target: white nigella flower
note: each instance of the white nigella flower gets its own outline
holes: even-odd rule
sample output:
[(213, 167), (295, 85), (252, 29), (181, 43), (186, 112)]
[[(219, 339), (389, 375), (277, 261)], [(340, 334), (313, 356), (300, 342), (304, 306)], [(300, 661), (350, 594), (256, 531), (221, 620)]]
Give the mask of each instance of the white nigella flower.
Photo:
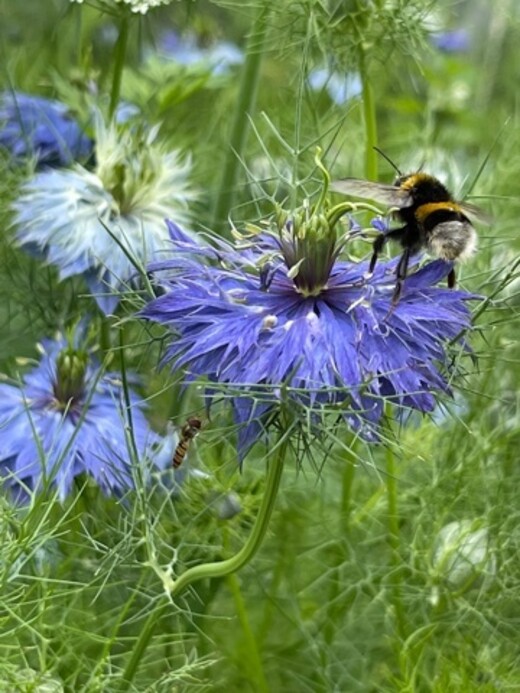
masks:
[(188, 204), (197, 196), (189, 184), (190, 160), (178, 151), (167, 151), (156, 141), (157, 127), (145, 134), (134, 126), (113, 124), (107, 127), (98, 115), (96, 125), (96, 166), (92, 172), (79, 165), (71, 169), (45, 170), (35, 175), (23, 185), (20, 195), (13, 205), (15, 213), (16, 237), (21, 246), (41, 256), (49, 263), (58, 266), (61, 280), (82, 273), (101, 310), (106, 313), (112, 312), (118, 304), (120, 291), (134, 282), (139, 273), (137, 268), (144, 268), (152, 259), (160, 259), (163, 252), (172, 246), (164, 219), (173, 217), (181, 226), (189, 222)]
[[(108, 7), (115, 5), (127, 5), (132, 12), (142, 14), (146, 14), (149, 9), (169, 4), (172, 0), (113, 0), (105, 1), (101, 0), (100, 5)], [(73, 3), (82, 4), (84, 0), (69, 0)]]

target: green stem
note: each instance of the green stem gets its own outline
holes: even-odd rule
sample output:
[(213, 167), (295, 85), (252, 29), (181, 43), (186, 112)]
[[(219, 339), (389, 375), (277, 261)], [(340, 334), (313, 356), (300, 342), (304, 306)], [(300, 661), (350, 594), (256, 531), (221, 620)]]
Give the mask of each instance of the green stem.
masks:
[[(284, 432), (278, 443), (276, 456), (269, 464), (265, 490), (262, 500), (261, 506), (250, 534), (242, 549), (233, 556), (223, 561), (207, 563), (189, 568), (172, 583), (170, 591), (170, 597), (176, 596), (192, 583), (198, 580), (225, 577), (230, 574), (237, 571), (249, 562), (259, 549), (265, 536), (273, 510), (282, 475), (285, 457), (289, 439), (288, 432)], [(123, 676), (121, 684), (121, 691), (128, 690), (133, 680), (140, 662), (153, 636), (156, 627), (171, 602), (166, 601), (151, 613), (140, 634)]]
[(323, 183), (319, 199), (314, 208), (314, 213), (321, 212), (328, 194), (329, 188), (331, 181), (329, 173), (321, 161), (322, 149), (317, 146), (314, 160), (317, 167), (321, 173), (323, 179)]
[[(341, 485), (342, 489), (338, 533), (339, 538), (335, 545), (335, 563), (331, 578), (330, 587), (327, 598), (326, 618), (323, 627), (323, 637), (326, 644), (322, 657), (327, 658), (330, 654), (332, 644), (336, 635), (336, 625), (338, 621), (338, 617), (342, 619), (349, 609), (351, 600), (341, 596), (344, 585), (344, 568), (349, 556), (349, 536), (351, 527), (350, 522), (352, 503), (352, 490), (356, 468), (354, 462), (347, 458), (344, 462), (342, 473)], [(325, 658), (322, 663), (326, 664)]]
[(396, 622), (397, 631), (403, 642), (406, 638), (406, 621), (402, 601), (402, 563), (399, 550), (400, 544), (398, 515), (396, 466), (394, 452), (391, 444), (388, 444), (386, 453), (387, 475), (386, 488), (387, 492), (388, 512), (388, 539), (391, 550), (392, 577), (391, 580), (391, 592)]
[(102, 352), (104, 357), (107, 357), (111, 350), (111, 329), (110, 318), (104, 316), (100, 317), (99, 337), (99, 341)]
[(129, 32), (129, 27), (130, 21), (126, 13), (120, 18), (119, 33), (114, 52), (114, 69), (110, 96), (109, 119), (112, 120), (119, 101), (122, 77), (127, 49)]
[(241, 625), (244, 638), (243, 646), (247, 656), (247, 677), (249, 682), (253, 684), (254, 690), (260, 693), (269, 693), (270, 690), (266, 679), (260, 655), (255, 637), (249, 621), (247, 611), (241, 591), (239, 581), (235, 573), (227, 576), (227, 581), (233, 597), (236, 611)]
[(223, 227), (233, 203), (235, 192), (234, 187), (245, 146), (248, 127), (248, 114), (252, 113), (255, 104), (261, 64), (266, 35), (266, 21), (269, 5), (265, 4), (254, 22), (247, 44), (245, 61), (242, 71), (238, 97), (234, 114), (229, 144), (221, 178), (220, 187), (217, 195), (212, 214), (212, 228), (215, 232)]
[(351, 500), (352, 488), (354, 480), (356, 467), (353, 461), (349, 460), (345, 460), (343, 471), (342, 480), (341, 509), (340, 507), (340, 528), (342, 532), (346, 534), (350, 528)]
[(274, 506), (282, 475), (285, 455), (288, 442), (287, 438), (279, 444), (278, 454), (269, 465), (266, 487), (259, 512), (250, 535), (246, 543), (238, 553), (226, 560), (199, 565), (188, 569), (175, 580), (172, 586), (171, 595), (175, 596), (193, 582), (202, 579), (212, 579), (218, 577), (224, 577), (239, 570), (251, 560), (258, 550), (263, 541), (267, 530)]
[(377, 153), (374, 148), (377, 144), (377, 126), (375, 104), (372, 87), (369, 79), (364, 52), (361, 48), (360, 53), (359, 66), (362, 84), (363, 109), (366, 141), (365, 142), (365, 177), (369, 180), (376, 181), (378, 177), (378, 166)]

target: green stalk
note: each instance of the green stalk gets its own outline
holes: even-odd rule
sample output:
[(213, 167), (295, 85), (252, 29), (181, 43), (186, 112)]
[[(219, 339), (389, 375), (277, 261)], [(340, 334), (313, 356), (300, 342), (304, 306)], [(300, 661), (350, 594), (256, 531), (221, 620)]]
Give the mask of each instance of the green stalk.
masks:
[[(192, 583), (198, 580), (225, 577), (245, 566), (254, 556), (260, 547), (265, 536), (273, 510), (282, 475), (284, 462), (289, 439), (288, 433), (284, 432), (278, 443), (276, 456), (269, 464), (265, 490), (259, 512), (257, 516), (250, 535), (242, 549), (233, 556), (223, 561), (207, 563), (189, 568), (172, 583), (170, 591), (170, 597), (176, 596)], [(128, 690), (133, 680), (140, 662), (153, 636), (156, 626), (166, 611), (171, 602), (167, 600), (150, 614), (139, 636), (123, 676), (120, 691)]]
[(241, 625), (244, 639), (243, 647), (247, 653), (247, 676), (248, 680), (253, 686), (255, 691), (259, 693), (269, 693), (270, 689), (267, 683), (259, 651), (257, 646), (257, 642), (250, 624), (245, 603), (240, 588), (239, 581), (235, 573), (227, 576), (227, 581), (233, 597), (236, 611)]
[(340, 529), (342, 533), (346, 534), (350, 528), (351, 500), (352, 488), (354, 480), (356, 468), (354, 462), (350, 460), (346, 460), (344, 464), (342, 479), (342, 488), (340, 512)]
[(392, 575), (390, 587), (395, 616), (397, 631), (403, 642), (406, 640), (406, 621), (402, 601), (402, 563), (399, 550), (400, 546), (400, 541), (398, 517), (397, 486), (397, 480), (396, 476), (397, 472), (394, 453), (391, 444), (388, 444), (386, 452), (386, 485), (388, 509), (388, 540), (391, 550), (391, 561)]
[(110, 96), (109, 115), (109, 119), (112, 119), (116, 110), (119, 100), (122, 77), (125, 61), (128, 43), (130, 19), (125, 12), (120, 19), (118, 38), (114, 50), (114, 69)]
[(266, 35), (266, 22), (269, 5), (266, 3), (259, 13), (253, 25), (247, 44), (245, 61), (242, 71), (238, 97), (232, 123), (230, 140), (221, 178), (220, 187), (215, 202), (212, 214), (212, 230), (222, 229), (232, 206), (235, 195), (234, 187), (245, 146), (248, 128), (248, 115), (252, 113), (255, 104), (261, 64)]
[(378, 166), (377, 153), (374, 148), (377, 144), (377, 124), (374, 97), (367, 70), (365, 56), (362, 47), (360, 51), (359, 65), (362, 87), (363, 110), (365, 129), (365, 177), (369, 180), (376, 181), (378, 177)]
[[(352, 504), (352, 491), (356, 468), (354, 462), (350, 459), (345, 459), (342, 472), (341, 489), (341, 499), (338, 534), (339, 538), (335, 545), (335, 565), (332, 573), (326, 602), (328, 606), (326, 610), (326, 615), (322, 630), (324, 640), (327, 646), (323, 652), (324, 659), (328, 655), (336, 634), (336, 626), (338, 618), (342, 619), (349, 609), (351, 601), (347, 602), (344, 598), (339, 598), (344, 587), (344, 566), (349, 556), (348, 539), (351, 527), (350, 521)], [(328, 663), (323, 661), (324, 666)]]
[(260, 509), (247, 542), (237, 554), (223, 561), (204, 564), (189, 568), (174, 581), (170, 595), (175, 596), (193, 582), (202, 579), (210, 579), (226, 576), (241, 569), (251, 560), (261, 546), (267, 530), (274, 506), (281, 479), (288, 441), (286, 438), (279, 446), (278, 454), (269, 465), (265, 491)]
[(107, 357), (110, 352), (111, 348), (111, 329), (110, 318), (105, 316), (101, 316), (99, 320), (99, 341), (102, 352), (104, 357)]

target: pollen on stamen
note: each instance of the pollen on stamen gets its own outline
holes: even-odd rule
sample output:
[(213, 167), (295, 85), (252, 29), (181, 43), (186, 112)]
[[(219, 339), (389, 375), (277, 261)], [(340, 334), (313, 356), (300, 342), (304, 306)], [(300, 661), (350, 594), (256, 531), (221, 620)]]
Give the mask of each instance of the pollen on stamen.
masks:
[(277, 316), (273, 315), (267, 315), (263, 320), (262, 325), (262, 329), (268, 330), (273, 328), (278, 324), (278, 320)]

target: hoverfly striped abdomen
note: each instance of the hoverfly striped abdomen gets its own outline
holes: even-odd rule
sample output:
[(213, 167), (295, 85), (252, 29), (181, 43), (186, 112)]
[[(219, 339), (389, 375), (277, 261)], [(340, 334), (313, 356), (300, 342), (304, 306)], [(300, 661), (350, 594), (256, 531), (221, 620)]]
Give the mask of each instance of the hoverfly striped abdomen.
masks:
[(199, 432), (202, 426), (202, 421), (197, 417), (190, 417), (183, 426), (180, 433), (180, 438), (174, 453), (172, 462), (174, 469), (177, 469), (182, 463), (188, 451), (191, 442)]

